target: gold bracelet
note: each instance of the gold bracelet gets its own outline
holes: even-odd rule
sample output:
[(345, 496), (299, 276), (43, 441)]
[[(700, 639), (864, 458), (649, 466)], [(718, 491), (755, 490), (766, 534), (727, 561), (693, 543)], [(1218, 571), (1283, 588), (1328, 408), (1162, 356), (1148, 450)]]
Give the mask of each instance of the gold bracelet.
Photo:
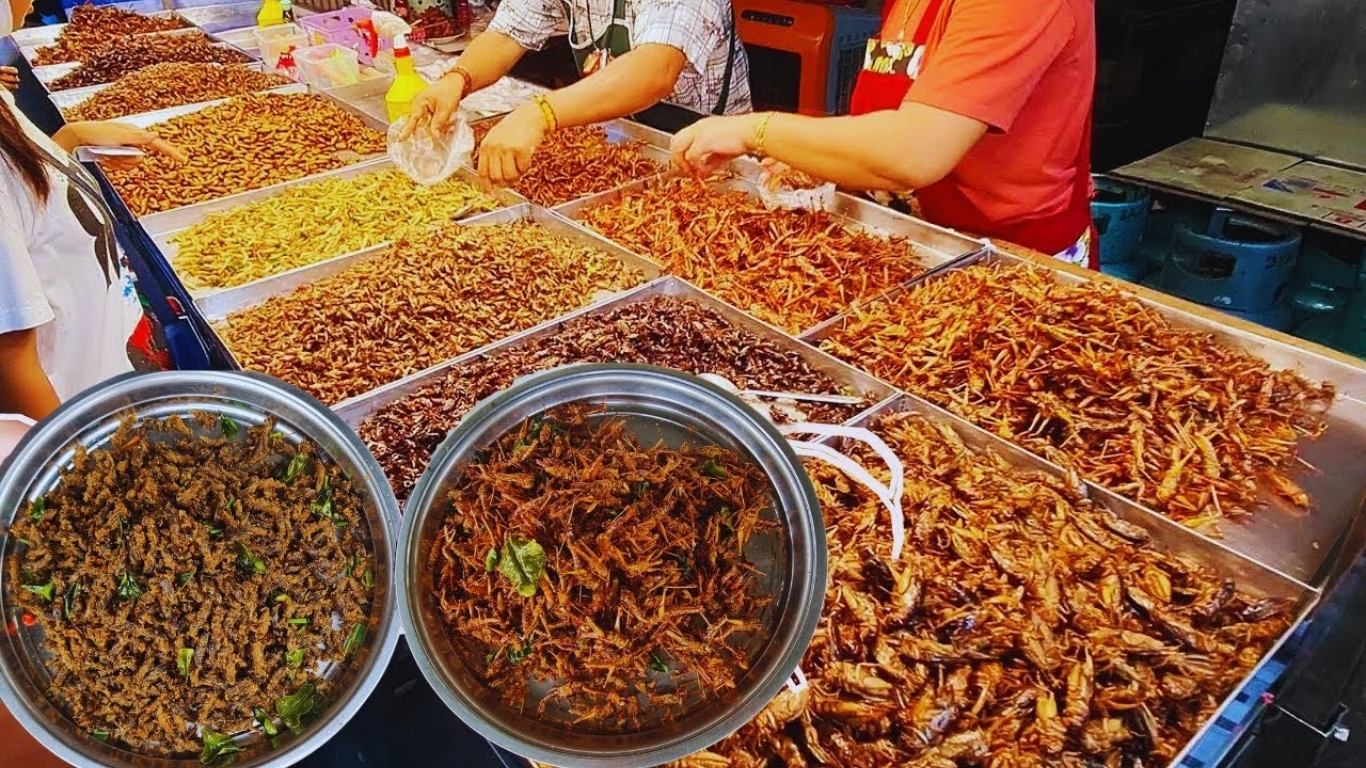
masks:
[(463, 85), (462, 97), (470, 94), (473, 90), (473, 77), (470, 72), (462, 67), (457, 66), (447, 72), (444, 76), (455, 75), (461, 78)]
[(766, 112), (761, 116), (756, 124), (752, 143), (753, 145), (753, 153), (757, 158), (762, 159), (765, 157), (764, 145), (767, 126), (774, 113), (770, 112)]
[(546, 132), (553, 132), (558, 130), (559, 125), (557, 116), (547, 97), (543, 94), (538, 94), (533, 97), (533, 101), (537, 104), (541, 112)]

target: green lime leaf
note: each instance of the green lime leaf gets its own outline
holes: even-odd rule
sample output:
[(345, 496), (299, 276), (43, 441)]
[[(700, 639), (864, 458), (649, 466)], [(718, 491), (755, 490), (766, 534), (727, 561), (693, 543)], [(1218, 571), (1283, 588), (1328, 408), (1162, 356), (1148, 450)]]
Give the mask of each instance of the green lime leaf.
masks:
[(55, 581), (51, 580), (45, 584), (39, 585), (22, 585), (22, 589), (37, 595), (46, 601), (51, 602), (55, 594)]
[(257, 707), (252, 710), (253, 717), (261, 728), (264, 734), (268, 737), (274, 737), (279, 734), (279, 730), (274, 721), (264, 709)]
[(232, 737), (217, 731), (204, 727), (201, 734), (203, 741), (203, 750), (201, 754), (200, 761), (202, 765), (219, 767), (229, 765), (236, 760), (236, 754), (242, 750)]
[(546, 559), (545, 552), (541, 545), (534, 540), (525, 540), (515, 536), (510, 536), (505, 543), (500, 557), (499, 570), (509, 579), (520, 594), (525, 597), (534, 597), (537, 591), (537, 586), (544, 574)]
[(284, 725), (293, 733), (297, 735), (302, 733), (312, 715), (319, 709), (323, 699), (315, 684), (306, 682), (296, 693), (278, 699), (276, 703), (276, 709)]

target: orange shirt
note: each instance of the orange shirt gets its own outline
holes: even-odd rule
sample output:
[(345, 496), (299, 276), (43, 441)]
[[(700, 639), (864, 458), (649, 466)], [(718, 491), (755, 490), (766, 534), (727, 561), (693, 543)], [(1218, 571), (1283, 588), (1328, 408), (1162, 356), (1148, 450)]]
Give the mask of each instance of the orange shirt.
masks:
[[(1088, 126), (1095, 78), (1094, 0), (946, 0), (931, 29), (920, 74), (904, 98), (985, 122), (990, 129), (944, 180), (917, 192), (926, 218), (951, 226), (989, 233), (1029, 220), (1056, 216), (1066, 210), (1073, 198), (1078, 173), (1089, 174), (1089, 161), (1077, 164)], [(902, 31), (908, 3), (914, 4), (903, 29), (908, 42), (931, 4), (926, 0), (898, 0), (886, 15), (881, 38), (894, 40)], [(984, 221), (994, 226), (984, 231)]]

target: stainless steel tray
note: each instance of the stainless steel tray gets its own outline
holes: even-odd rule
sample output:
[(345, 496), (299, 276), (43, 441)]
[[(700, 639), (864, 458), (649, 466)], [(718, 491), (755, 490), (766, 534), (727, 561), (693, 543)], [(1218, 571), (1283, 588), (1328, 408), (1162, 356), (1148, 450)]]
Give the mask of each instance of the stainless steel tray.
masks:
[[(211, 34), (217, 34), (223, 31), (254, 27), (260, 7), (259, 3), (249, 2), (247, 3), (225, 3), (186, 8), (180, 8), (178, 12), (180, 16), (197, 27)], [(255, 47), (253, 38), (251, 47)]]
[(350, 105), (354, 110), (361, 112), (389, 125), (385, 97), (394, 80), (393, 76), (388, 76), (327, 90), (328, 93), (338, 100)]
[[(119, 119), (142, 128), (147, 128), (179, 116), (190, 114), (224, 103), (230, 99), (219, 99)], [(344, 111), (357, 115), (365, 125), (382, 132), (388, 130), (386, 125), (338, 100), (328, 93), (304, 84), (292, 84), (273, 89), (269, 93), (288, 94), (311, 93), (332, 102)], [(190, 207), (212, 206), (220, 200), (233, 200), (238, 205), (237, 198), (254, 192), (278, 188), (287, 183), (301, 183), (320, 178), (336, 171), (317, 174), (270, 186), (196, 204), (174, 208), (140, 217), (140, 221), (156, 217), (165, 222), (172, 222), (177, 220), (167, 214), (176, 214)], [(385, 158), (380, 154), (367, 157), (357, 157), (348, 167), (374, 163)], [(163, 231), (168, 227), (164, 224), (159, 228)], [(217, 210), (220, 208), (209, 208), (206, 210)]]
[[(1312, 380), (1332, 382), (1340, 395), (1327, 414), (1328, 428), (1322, 439), (1302, 442), (1299, 455), (1319, 472), (1301, 471), (1295, 478), (1313, 498), (1316, 508), (1308, 514), (1300, 514), (1273, 493), (1263, 492), (1261, 500), (1268, 507), (1244, 520), (1223, 522), (1221, 543), (1269, 568), (1305, 582), (1317, 584), (1328, 574), (1322, 573), (1353, 520), (1366, 509), (1366, 479), (1361, 470), (1362, 457), (1366, 455), (1366, 368), (1355, 367), (1311, 350), (1223, 324), (1149, 297), (1135, 295), (1136, 299), (1158, 311), (1175, 325), (1215, 335), (1223, 343), (1266, 361), (1275, 368), (1291, 369)], [(895, 294), (977, 263), (1001, 263), (1029, 265), (1048, 270), (1061, 282), (1072, 284), (1086, 282), (1085, 277), (992, 249), (910, 282)], [(1159, 514), (1092, 482), (1096, 497), (1107, 497), (1112, 506), (1128, 505), (1149, 514)], [(803, 337), (810, 342), (828, 335), (849, 321), (847, 314), (818, 335)]]
[[(346, 179), (395, 169), (390, 159), (384, 158), (235, 195), (148, 216), (141, 220), (142, 225), (173, 269), (177, 266), (178, 245), (171, 241), (177, 235), (208, 218), (211, 214), (232, 209), (277, 196), (291, 189), (323, 181)], [(367, 249), (337, 255), (332, 258), (263, 279), (231, 288), (216, 288), (191, 290), (192, 297), (201, 298), (227, 290), (244, 290), (264, 281), (325, 266), (335, 260), (351, 260), (376, 248), (387, 248), (390, 242), (386, 241)], [(500, 209), (526, 204), (525, 198), (503, 189), (495, 189), (488, 194), (500, 203)], [(459, 169), (454, 177), (475, 187), (481, 183), (477, 174), (467, 169)], [(481, 212), (461, 220), (467, 220), (490, 212)]]
[[(295, 270), (247, 285), (218, 292), (194, 301), (201, 313), (210, 324), (222, 322), (231, 314), (260, 305), (272, 297), (285, 295), (297, 289), (339, 273), (356, 263), (384, 253), (390, 246), (378, 246), (370, 249)], [(648, 281), (660, 275), (657, 266), (598, 236), (587, 233), (542, 208), (529, 204), (520, 205), (470, 218), (462, 223), (466, 226), (483, 226), (528, 220), (583, 245), (613, 256), (626, 266), (640, 270)], [(240, 367), (240, 362), (234, 358), (233, 363)]]
[[(985, 244), (944, 228), (896, 212), (872, 202), (838, 192), (832, 215), (847, 228), (885, 237), (901, 236), (911, 243), (917, 256), (931, 273), (968, 256), (981, 254), (985, 249)], [(584, 212), (616, 202), (625, 194), (642, 190), (665, 177), (661, 175), (644, 179), (610, 190), (556, 206), (552, 210), (590, 231), (601, 234), (581, 223)], [(753, 198), (758, 199), (757, 182), (745, 177), (739, 167), (731, 167), (741, 177), (715, 181), (714, 187), (741, 191)], [(800, 334), (802, 338), (819, 331), (843, 315), (837, 315)], [(895, 286), (886, 291), (866, 298), (855, 306), (872, 302), (901, 287)], [(650, 254), (639, 254), (643, 258), (650, 259)]]
[(827, 354), (801, 343), (792, 337), (677, 277), (664, 276), (615, 297), (551, 320), (484, 347), (454, 358), (398, 381), (335, 405), (333, 409), (345, 422), (355, 428), (380, 409), (411, 394), (475, 360), (491, 357), (534, 340), (559, 334), (571, 321), (587, 316), (598, 316), (660, 296), (674, 297), (697, 303), (717, 312), (730, 324), (740, 330), (771, 342), (797, 355), (803, 362), (871, 402), (879, 402), (895, 395), (895, 390), (879, 380)]
[[(33, 67), (33, 73), (50, 95), (76, 89), (53, 89), (52, 84), (60, 78), (76, 70), (81, 64), (77, 62), (70, 62), (61, 64)], [(258, 57), (229, 43), (223, 42), (212, 42), (211, 46), (234, 51), (244, 57), (242, 64), (258, 61)], [(171, 32), (153, 34), (174, 35), (181, 35), (200, 31), (195, 29), (190, 29)]]
[[(55, 107), (64, 113), (68, 110), (78, 106), (86, 101), (96, 94), (114, 85), (116, 83), (107, 83), (88, 87), (64, 90), (52, 93), (48, 96)], [(259, 72), (266, 72), (270, 70), (260, 61), (240, 65)], [(124, 116), (116, 119), (123, 120), (145, 113), (137, 113), (133, 115)], [(212, 103), (221, 103), (224, 99), (212, 100)], [(209, 102), (193, 102), (185, 106)], [(286, 88), (289, 84), (282, 84), (279, 88)]]
[[(1179, 768), (1193, 749), (1226, 713), (1245, 684), (1255, 678), (1305, 621), (1321, 597), (1318, 590), (1170, 520), (1159, 514), (1128, 503), (1116, 503), (1112, 494), (1096, 494), (1089, 484), (1081, 489), (1085, 495), (1120, 518), (1142, 527), (1151, 534), (1154, 546), (1197, 562), (1217, 573), (1235, 580), (1239, 588), (1259, 596), (1296, 601), (1297, 619), (1266, 651), (1257, 665), (1224, 699), (1218, 708), (1169, 764), (1169, 768)], [(970, 449), (995, 452), (1012, 465), (1025, 471), (1041, 472), (1065, 479), (1068, 474), (1058, 467), (928, 402), (911, 395), (903, 395), (880, 405), (854, 422), (865, 427), (886, 413), (914, 412), (931, 421), (950, 425)]]
[[(26, 60), (32, 63), (36, 57), (36, 48), (53, 45), (70, 24), (59, 24), (14, 30), (12, 38)], [(140, 14), (149, 17), (163, 17), (178, 18), (188, 26), (182, 29), (143, 33), (134, 36), (165, 34), (180, 34), (196, 31), (192, 23), (178, 11), (171, 10)]]
[[(833, 216), (848, 228), (882, 236), (899, 236), (908, 240), (929, 269), (936, 269), (963, 257), (984, 252), (985, 244), (944, 228), (896, 212), (872, 202), (842, 193), (837, 193)], [(551, 210), (578, 223), (586, 211), (616, 202), (625, 194), (645, 189), (661, 177), (642, 179), (610, 190), (556, 206)], [(748, 178), (733, 178), (714, 182), (715, 187), (744, 192), (758, 200), (758, 185)]]

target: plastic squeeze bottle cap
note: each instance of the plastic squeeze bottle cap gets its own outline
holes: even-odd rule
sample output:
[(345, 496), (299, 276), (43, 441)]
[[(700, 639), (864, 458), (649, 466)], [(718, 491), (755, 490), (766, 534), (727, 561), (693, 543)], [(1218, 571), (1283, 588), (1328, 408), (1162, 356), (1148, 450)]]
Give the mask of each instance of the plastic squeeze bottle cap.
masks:
[(409, 113), (412, 101), (427, 87), (425, 81), (416, 73), (405, 35), (399, 34), (394, 36), (394, 52), (395, 78), (386, 95), (385, 101), (388, 118), (392, 122)]

